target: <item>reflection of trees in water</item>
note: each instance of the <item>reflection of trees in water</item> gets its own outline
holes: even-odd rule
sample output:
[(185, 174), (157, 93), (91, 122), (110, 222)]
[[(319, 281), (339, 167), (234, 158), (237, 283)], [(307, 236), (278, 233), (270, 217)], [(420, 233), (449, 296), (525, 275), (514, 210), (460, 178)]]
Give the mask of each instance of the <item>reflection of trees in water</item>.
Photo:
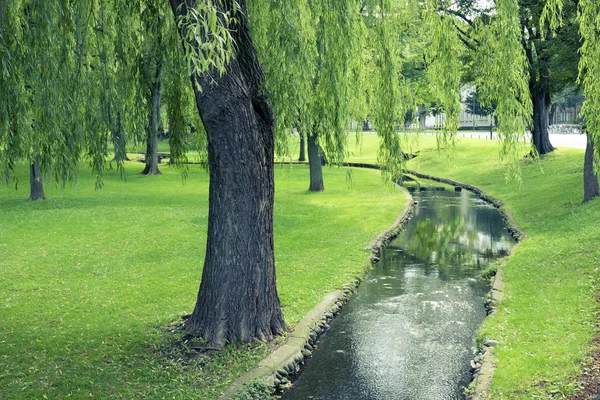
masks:
[(457, 270), (466, 265), (470, 256), (468, 247), (461, 245), (461, 238), (466, 232), (464, 219), (459, 217), (444, 221), (434, 222), (432, 220), (418, 221), (412, 236), (408, 244), (407, 253), (423, 265), (427, 272), (435, 268), (442, 278), (461, 272)]
[(487, 265), (490, 261), (507, 252), (512, 244), (505, 227), (503, 220), (497, 210), (482, 204), (476, 200), (464, 196), (458, 205), (455, 198), (446, 196), (428, 198), (425, 206), (420, 206), (416, 213), (415, 221), (407, 227), (406, 231), (392, 246), (391, 250), (399, 250), (389, 256), (395, 258), (399, 256), (422, 265), (426, 274), (434, 272), (439, 274), (443, 278), (454, 276), (459, 276), (475, 268), (480, 269)]

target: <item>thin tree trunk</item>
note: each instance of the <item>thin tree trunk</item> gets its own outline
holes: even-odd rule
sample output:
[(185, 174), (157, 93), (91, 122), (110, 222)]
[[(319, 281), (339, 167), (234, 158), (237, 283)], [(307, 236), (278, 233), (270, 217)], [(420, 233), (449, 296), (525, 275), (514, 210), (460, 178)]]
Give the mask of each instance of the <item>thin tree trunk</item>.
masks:
[(308, 154), (310, 174), (310, 180), (309, 191), (324, 191), (324, 186), (322, 170), (322, 157), (321, 159), (322, 152), (319, 146), (316, 141), (316, 135), (308, 134), (307, 136), (308, 150)]
[(595, 152), (593, 139), (589, 133), (587, 133), (587, 144), (585, 153), (584, 164), (584, 198), (583, 202), (585, 203), (600, 195), (600, 191), (599, 187), (598, 178), (594, 165), (594, 152)]
[(318, 146), (320, 158), (321, 160), (321, 165), (324, 166), (328, 165), (328, 159), (325, 153), (320, 146)]
[(555, 104), (553, 104), (550, 109), (549, 118), (549, 125), (552, 125), (556, 124), (556, 119), (557, 105)]
[(539, 155), (544, 155), (553, 151), (554, 148), (549, 139), (548, 124), (547, 90), (545, 84), (534, 84), (530, 86), (534, 111), (533, 116), (533, 130), (532, 134), (533, 138), (533, 143)]
[(426, 118), (427, 116), (423, 113), (422, 112), (419, 116), (418, 120), (419, 124), (419, 130), (425, 130), (426, 128)]
[(157, 68), (156, 78), (152, 85), (152, 100), (150, 120), (150, 126), (148, 130), (146, 158), (146, 164), (145, 168), (142, 172), (142, 174), (151, 175), (157, 175), (161, 174), (158, 165), (158, 134), (159, 128), (161, 92), (160, 69), (160, 63)]
[[(273, 232), (274, 170), (274, 118), (271, 104), (264, 89), (265, 78), (250, 36), (245, 0), (238, 0), (242, 10), (236, 15), (237, 21), (230, 31), (236, 44), (236, 57), (230, 61), (224, 76), (214, 72), (208, 76), (193, 75), (196, 103), (207, 133), (209, 174), (210, 178), (207, 246), (202, 279), (195, 309), (185, 325), (185, 330), (203, 337), (219, 346), (234, 340), (246, 342), (256, 339), (269, 340), (286, 330), (276, 287)], [(188, 7), (196, 6), (193, 0), (170, 0), (175, 17), (188, 13)], [(232, 11), (233, 0), (213, 3), (225, 11)], [(182, 38), (187, 38), (185, 25), (180, 25)], [(200, 45), (193, 43), (197, 51)], [(200, 83), (201, 92), (195, 83)]]
[(306, 135), (301, 131), (299, 131), (300, 141), (300, 149), (298, 162), (299, 161), (303, 162), (306, 161)]
[(29, 200), (33, 201), (40, 200), (46, 200), (43, 184), (43, 179), (40, 164), (40, 158), (38, 154), (31, 163), (30, 166), (30, 195)]
[(124, 132), (122, 130), (121, 118), (121, 114), (119, 111), (117, 114), (117, 119), (115, 128), (113, 132), (114, 156), (112, 161), (130, 161), (127, 155), (126, 150), (126, 144)]

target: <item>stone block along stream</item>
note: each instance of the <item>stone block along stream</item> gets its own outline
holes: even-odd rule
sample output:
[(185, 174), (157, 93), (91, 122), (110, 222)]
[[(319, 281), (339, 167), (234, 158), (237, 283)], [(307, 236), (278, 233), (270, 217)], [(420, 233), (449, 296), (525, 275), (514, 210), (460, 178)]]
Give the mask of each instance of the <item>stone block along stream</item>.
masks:
[(464, 388), (472, 381), (470, 362), (473, 358), (476, 333), (486, 315), (485, 300), (490, 284), (481, 278), (481, 272), (498, 257), (508, 254), (514, 243), (498, 210), (469, 192), (430, 191), (417, 194), (414, 216), (405, 229), (385, 250), (380, 261), (366, 276), (357, 293), (332, 322), (331, 329), (320, 338), (310, 359), (289, 390), (283, 393), (282, 400), (314, 399), (331, 400), (444, 400), (465, 399)]

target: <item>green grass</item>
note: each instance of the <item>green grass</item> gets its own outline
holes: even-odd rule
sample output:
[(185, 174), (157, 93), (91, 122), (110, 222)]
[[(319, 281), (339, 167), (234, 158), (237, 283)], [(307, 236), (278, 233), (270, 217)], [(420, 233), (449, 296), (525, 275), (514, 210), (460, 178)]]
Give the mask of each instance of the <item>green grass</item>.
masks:
[(559, 149), (539, 162), (523, 161), (522, 184), (505, 180), (505, 166), (498, 160), (498, 148), (496, 142), (461, 139), (451, 162), (435, 151), (422, 151), (420, 157), (408, 163), (411, 169), (476, 185), (503, 201), (528, 236), (504, 266), (505, 299), (498, 312), (485, 321), (481, 335), (502, 341), (495, 351), (498, 363), (491, 390), (493, 399), (507, 399), (563, 398), (576, 390), (578, 377), (589, 353), (591, 340), (596, 333), (597, 314), (599, 309), (594, 297), (600, 288), (600, 250), (598, 244), (600, 233), (600, 199), (583, 206), (583, 150)]
[[(178, 173), (163, 165), (164, 176), (140, 177), (141, 164), (127, 164), (127, 182), (120, 181), (115, 173), (107, 177), (103, 191), (93, 191), (93, 180), (83, 174), (75, 188), (61, 191), (47, 185), (48, 202), (28, 203), (26, 190), (0, 189), (0, 385), (0, 398), (52, 398), (77, 397), (176, 398), (214, 398), (230, 381), (269, 352), (267, 345), (231, 346), (222, 351), (190, 360), (188, 350), (172, 348), (178, 336), (164, 328), (192, 308), (201, 272), (205, 236), (207, 201), (207, 176), (193, 167), (184, 185)], [(408, 168), (477, 185), (503, 201), (528, 236), (505, 265), (506, 297), (498, 312), (484, 323), (482, 335), (502, 341), (495, 351), (499, 363), (492, 386), (493, 399), (561, 398), (576, 390), (576, 380), (587, 359), (599, 309), (594, 297), (600, 286), (600, 225), (600, 199), (582, 206), (582, 150), (559, 149), (539, 162), (523, 161), (522, 184), (505, 180), (505, 165), (500, 161), (497, 141), (461, 139), (451, 158), (435, 149), (435, 137), (407, 138), (419, 155)], [(276, 167), (275, 239), (279, 291), (287, 321), (293, 324), (328, 292), (362, 271), (366, 267), (364, 245), (394, 220), (402, 206), (397, 192), (382, 184), (376, 172), (352, 169), (352, 189), (348, 185), (348, 169), (325, 168), (325, 193), (313, 194), (306, 192), (308, 173), (305, 166)], [(348, 162), (376, 162), (377, 136), (368, 133), (357, 146), (351, 137)], [(27, 182), (27, 176), (21, 173), (21, 182)]]
[[(126, 183), (114, 171), (107, 174), (102, 191), (94, 191), (94, 179), (82, 171), (76, 187), (58, 190), (53, 183), (45, 185), (49, 202), (28, 202), (27, 176), (24, 167), (18, 171), (19, 189), (0, 187), (0, 387), (0, 398), (187, 398), (213, 399), (234, 379), (271, 351), (265, 344), (232, 345), (223, 350), (197, 356), (185, 346), (177, 345), (182, 333), (174, 332), (173, 323), (181, 315), (192, 311), (198, 289), (206, 239), (208, 180), (206, 172), (192, 166), (187, 180), (183, 183), (180, 173), (163, 164), (161, 176), (148, 177), (137, 174), (144, 165), (126, 162)], [(348, 182), (348, 169), (325, 168), (325, 193), (308, 193), (308, 171), (306, 166), (276, 167), (275, 242), (278, 287), (286, 320), (293, 325), (327, 293), (368, 268), (364, 245), (393, 222), (402, 209), (404, 198), (396, 188), (383, 185), (377, 172), (354, 169)]]
[[(362, 133), (357, 137), (355, 132), (348, 133), (348, 142), (347, 155), (344, 161), (354, 163), (377, 163), (377, 152), (379, 145), (379, 138), (375, 132), (366, 132)], [(400, 134), (401, 142), (403, 150), (407, 153), (413, 153), (421, 150), (426, 151), (432, 151), (436, 146), (436, 138), (432, 132), (417, 134)], [(299, 151), (299, 136), (292, 136), (289, 142), (288, 155), (285, 159), (294, 161), (298, 159)]]

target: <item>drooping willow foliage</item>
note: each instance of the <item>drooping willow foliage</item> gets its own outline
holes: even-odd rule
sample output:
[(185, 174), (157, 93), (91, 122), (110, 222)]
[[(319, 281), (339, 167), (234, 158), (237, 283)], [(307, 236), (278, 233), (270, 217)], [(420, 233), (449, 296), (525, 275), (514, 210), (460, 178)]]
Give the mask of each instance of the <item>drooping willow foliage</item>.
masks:
[(345, 156), (348, 130), (350, 121), (360, 119), (357, 115), (364, 111), (364, 98), (361, 86), (363, 82), (362, 67), (363, 43), (365, 30), (360, 11), (360, 3), (355, 0), (321, 0), (305, 1), (255, 0), (250, 2), (250, 14), (254, 40), (266, 73), (268, 90), (275, 109), (277, 119), (276, 132), (279, 153), (285, 153), (285, 145), (290, 130), (294, 127), (304, 134), (313, 134), (327, 153), (329, 161), (335, 164), (340, 163)]
[[(387, 0), (343, 1), (307, 1), (253, 0), (250, 9), (253, 36), (268, 77), (268, 89), (276, 110), (278, 143), (284, 148), (288, 134), (294, 126), (305, 132), (315, 130), (331, 161), (340, 162), (345, 157), (347, 132), (351, 121), (360, 122), (369, 117), (380, 137), (378, 161), (386, 178), (398, 178), (406, 158), (397, 128), (403, 125), (406, 113), (417, 105), (433, 101), (447, 115), (439, 137), (439, 147), (453, 147), (460, 112), (461, 76), (465, 69), (463, 62), (464, 46), (458, 36), (453, 17), (440, 12), (439, 1), (424, 2)], [(499, 105), (495, 112), (503, 142), (502, 156), (514, 162), (520, 155), (517, 145), (531, 119), (531, 101), (527, 89), (528, 80), (527, 63), (520, 41), (521, 35), (518, 17), (518, 3), (514, 0), (499, 0), (497, 4), (497, 15), (490, 24), (477, 23), (476, 37), (483, 45), (477, 47), (475, 67), (476, 84), (483, 94), (484, 103)], [(427, 88), (416, 87), (404, 73), (403, 66), (412, 55), (409, 47), (424, 49), (422, 56), (427, 69)], [(406, 26), (423, 34), (413, 46), (407, 44)], [(508, 172), (519, 177), (517, 163), (511, 163), (517, 168)]]
[(313, 84), (317, 61), (316, 33), (309, 4), (303, 0), (254, 0), (249, 2), (249, 14), (254, 42), (267, 77), (267, 88), (274, 107), (276, 117), (275, 136), (276, 152), (281, 155), (287, 155), (289, 133), (294, 126), (305, 134), (310, 128), (310, 106), (313, 93)]
[(431, 43), (425, 54), (428, 65), (430, 88), (434, 97), (441, 105), (446, 115), (446, 120), (441, 135), (438, 135), (438, 147), (454, 146), (455, 133), (459, 126), (459, 115), (461, 111), (460, 97), (461, 75), (463, 68), (460, 56), (462, 47), (456, 30), (451, 19), (438, 11), (438, 1), (431, 0), (426, 3), (424, 13), (424, 22), (430, 35)]
[(148, 126), (149, 104), (145, 92), (150, 71), (160, 57), (169, 80), (183, 85), (176, 90), (168, 85), (167, 112), (172, 123), (169, 127), (176, 147), (176, 164), (184, 159), (191, 123), (197, 132), (202, 132), (198, 119), (192, 112), (194, 105), (191, 95), (189, 73), (173, 15), (167, 3), (147, 0), (73, 1), (7, 0), (0, 4), (0, 120), (0, 176), (7, 184), (18, 161), (29, 163), (38, 157), (44, 173), (62, 184), (74, 181), (80, 160), (85, 160), (96, 177), (98, 186), (102, 185), (102, 174), (110, 165), (108, 154), (109, 143), (113, 143), (120, 153), (116, 160), (118, 169), (122, 167), (126, 142), (141, 140)]
[(501, 156), (511, 161), (508, 172), (509, 176), (520, 178), (520, 164), (517, 162), (521, 156), (518, 147), (518, 140), (524, 136), (531, 120), (532, 106), (528, 83), (528, 62), (521, 41), (521, 36), (518, 9), (518, 3), (514, 0), (496, 0), (496, 6), (497, 14), (488, 25), (477, 24), (477, 37), (480, 42), (475, 58), (475, 83), (481, 93), (484, 106), (497, 105), (494, 114), (498, 119), (499, 127), (499, 134), (502, 141)]
[(399, 36), (400, 26), (409, 14), (411, 4), (388, 0), (383, 1), (365, 1), (366, 18), (368, 30), (368, 53), (370, 57), (370, 72), (367, 78), (370, 82), (368, 86), (369, 111), (380, 139), (380, 145), (378, 151), (378, 162), (382, 167), (383, 178), (396, 180), (401, 177), (405, 156), (397, 129), (399, 125), (403, 126), (405, 113), (412, 108), (412, 100), (408, 91), (405, 79), (402, 75), (402, 63), (403, 59)]
[[(600, 4), (594, 0), (579, 0), (577, 17), (581, 41), (578, 84), (582, 85), (585, 98), (582, 108), (582, 115), (585, 121), (586, 130), (593, 140), (595, 149), (594, 159), (597, 170), (600, 166), (598, 152), (600, 144)], [(562, 25), (563, 0), (547, 0), (542, 14), (541, 28), (545, 29), (546, 23), (553, 32)]]
[[(0, 175), (4, 181), (9, 182), (9, 173), (21, 159), (30, 161), (39, 156), (44, 171), (52, 173), (58, 181), (66, 182), (74, 180), (74, 173), (79, 159), (82, 143), (95, 140), (94, 135), (85, 133), (82, 124), (83, 116), (77, 100), (82, 96), (81, 73), (82, 56), (78, 51), (88, 31), (78, 30), (76, 36), (74, 28), (78, 21), (89, 17), (87, 10), (81, 7), (73, 7), (67, 2), (54, 2), (38, 1), (25, 3), (17, 0), (11, 0), (0, 3)], [(48, 84), (55, 81), (60, 78), (61, 85)]]
[(580, 50), (579, 81), (582, 84), (585, 97), (582, 109), (582, 113), (584, 117), (587, 131), (591, 136), (594, 142), (596, 151), (595, 156), (596, 166), (598, 169), (598, 149), (600, 149), (600, 5), (597, 1), (591, 0), (580, 0), (578, 17), (580, 26), (580, 32), (583, 43)]
[[(465, 68), (460, 57), (464, 49), (450, 15), (440, 12), (440, 1), (356, 0), (250, 0), (246, 11), (235, 1), (214, 0), (199, 2), (192, 12), (175, 21), (166, 1), (141, 0), (77, 1), (5, 0), (0, 5), (0, 176), (7, 183), (16, 164), (40, 156), (44, 171), (62, 183), (74, 180), (77, 163), (84, 158), (100, 180), (107, 163), (108, 145), (111, 140), (124, 149), (125, 142), (140, 140), (148, 123), (148, 101), (144, 93), (149, 54), (159, 51), (165, 67), (163, 88), (174, 163), (183, 166), (190, 143), (204, 143), (201, 124), (194, 106), (189, 80), (190, 72), (220, 74), (236, 51), (229, 29), (239, 12), (248, 12), (254, 41), (267, 76), (267, 88), (275, 109), (278, 152), (284, 152), (291, 128), (315, 133), (332, 163), (341, 163), (346, 155), (346, 143), (351, 120), (360, 123), (367, 118), (373, 122), (382, 142), (377, 156), (387, 178), (397, 178), (405, 158), (397, 128), (404, 123), (405, 114), (418, 104), (434, 101), (447, 116), (440, 137), (440, 146), (452, 145), (460, 110), (461, 75)], [(475, 82), (485, 103), (498, 105), (495, 112), (503, 142), (502, 156), (516, 160), (518, 137), (524, 133), (531, 117), (531, 100), (527, 93), (527, 63), (520, 41), (517, 0), (496, 0), (496, 12), (488, 23), (475, 23), (473, 30), (479, 45), (474, 56)], [(598, 5), (592, 0), (579, 1), (579, 16), (582, 40), (580, 77), (586, 96), (584, 111), (588, 128), (595, 138), (600, 138), (598, 110)], [(417, 91), (403, 65), (412, 56), (406, 37), (406, 27), (420, 25), (419, 44), (427, 70), (426, 89), (421, 82)], [(543, 12), (540, 29), (556, 30), (561, 24), (562, 0), (548, 0)], [(176, 27), (186, 24), (187, 37), (180, 41)], [(193, 51), (198, 41), (202, 51)]]
[(402, 75), (398, 23), (403, 21), (398, 14), (401, 2), (385, 1), (362, 2), (355, 0), (336, 1), (330, 0), (295, 1), (265, 0), (253, 0), (250, 4), (253, 35), (261, 60), (266, 71), (269, 91), (278, 118), (276, 131), (279, 145), (283, 144), (292, 128), (296, 126), (301, 132), (316, 135), (319, 144), (324, 148), (331, 163), (338, 164), (344, 160), (348, 134), (351, 121), (360, 124), (369, 114), (382, 140), (378, 158), (387, 177), (397, 176), (404, 159), (396, 127), (403, 120), (406, 109), (410, 107)]

